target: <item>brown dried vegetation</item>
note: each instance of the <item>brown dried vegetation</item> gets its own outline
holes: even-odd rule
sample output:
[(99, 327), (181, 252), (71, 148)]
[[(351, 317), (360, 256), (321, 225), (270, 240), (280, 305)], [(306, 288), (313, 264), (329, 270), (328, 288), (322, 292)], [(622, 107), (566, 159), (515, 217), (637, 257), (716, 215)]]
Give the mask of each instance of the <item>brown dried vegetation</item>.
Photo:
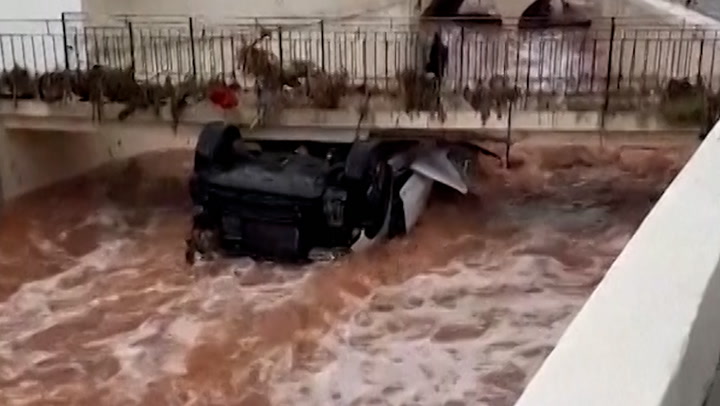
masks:
[(472, 107), (476, 111), (480, 113), (483, 124), (485, 124), (489, 118), (492, 111), (494, 110), (499, 118), (501, 118), (503, 111), (507, 110), (520, 96), (520, 92), (518, 88), (510, 85), (510, 80), (506, 77), (499, 75), (491, 77), (487, 82), (479, 80), (474, 89), (466, 87), (463, 93), (464, 97)]

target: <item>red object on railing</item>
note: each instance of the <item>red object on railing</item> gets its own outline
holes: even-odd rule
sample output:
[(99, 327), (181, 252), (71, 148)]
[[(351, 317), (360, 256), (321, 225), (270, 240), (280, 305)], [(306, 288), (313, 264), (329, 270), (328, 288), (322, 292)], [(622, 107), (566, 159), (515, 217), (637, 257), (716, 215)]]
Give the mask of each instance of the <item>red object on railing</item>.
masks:
[(224, 110), (229, 110), (235, 108), (239, 105), (239, 100), (236, 92), (232, 88), (227, 86), (221, 85), (210, 89), (209, 94), (209, 98), (212, 103), (217, 106)]

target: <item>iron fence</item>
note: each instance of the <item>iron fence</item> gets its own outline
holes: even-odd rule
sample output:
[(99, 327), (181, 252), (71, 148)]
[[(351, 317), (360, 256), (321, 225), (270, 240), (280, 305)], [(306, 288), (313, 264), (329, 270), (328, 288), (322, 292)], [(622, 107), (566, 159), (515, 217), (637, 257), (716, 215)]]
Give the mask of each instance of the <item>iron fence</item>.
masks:
[(612, 90), (651, 90), (665, 85), (670, 79), (687, 78), (702, 81), (713, 89), (720, 85), (720, 71), (717, 67), (719, 31), (692, 26), (662, 26), (649, 21), (613, 19), (598, 21), (589, 29), (520, 30), (512, 23), (496, 26), (442, 19), (418, 22), (410, 19), (334, 20), (315, 18), (228, 19), (220, 22), (179, 16), (158, 17), (116, 16), (97, 24), (83, 16), (63, 16), (63, 20), (27, 22), (34, 29), (18, 30), (18, 22), (0, 22), (0, 64), (4, 72), (18, 65), (36, 75), (57, 70), (87, 70), (96, 64), (119, 69), (133, 66), (138, 80), (162, 82), (167, 76), (176, 82), (192, 75), (202, 82), (211, 78), (235, 79), (245, 86), (252, 86), (253, 78), (243, 74), (238, 55), (240, 48), (267, 34), (256, 44), (270, 53), (280, 65), (288, 66), (294, 61), (308, 62), (327, 72), (346, 72), (351, 83), (394, 92), (398, 87), (397, 73), (405, 69), (424, 70), (433, 33), (438, 31), (449, 52), (443, 84), (447, 90), (458, 92), (499, 77), (526, 93), (596, 94)]

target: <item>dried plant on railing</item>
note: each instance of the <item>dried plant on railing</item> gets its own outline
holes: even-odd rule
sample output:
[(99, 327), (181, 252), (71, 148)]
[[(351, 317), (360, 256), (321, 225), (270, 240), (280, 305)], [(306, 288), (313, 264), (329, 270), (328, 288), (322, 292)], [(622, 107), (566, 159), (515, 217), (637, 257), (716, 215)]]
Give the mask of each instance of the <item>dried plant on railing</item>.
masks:
[(7, 97), (11, 97), (16, 107), (19, 99), (32, 99), (36, 97), (36, 85), (28, 70), (15, 65), (12, 70), (3, 72), (0, 76), (0, 88), (2, 96)]
[(398, 73), (398, 79), (401, 99), (405, 112), (409, 114), (420, 112), (430, 112), (432, 116), (444, 122), (446, 118), (446, 113), (441, 98), (441, 82), (437, 78), (426, 75), (424, 72), (409, 68)]
[(259, 37), (249, 43), (244, 40), (238, 52), (238, 64), (241, 70), (246, 74), (253, 76), (255, 80), (255, 89), (257, 101), (257, 112), (256, 117), (251, 125), (251, 128), (257, 125), (261, 125), (265, 123), (268, 113), (276, 111), (280, 109), (282, 104), (282, 99), (280, 96), (283, 86), (284, 77), (279, 59), (271, 52), (259, 46), (262, 41), (270, 36), (270, 32), (262, 29)]
[(682, 79), (670, 79), (662, 94), (658, 110), (662, 118), (670, 123), (680, 125), (696, 125), (702, 123), (705, 112), (705, 106), (708, 93), (702, 80), (698, 80), (697, 84), (692, 84), (688, 78)]
[(310, 74), (308, 78), (308, 92), (312, 106), (321, 109), (335, 109), (339, 107), (342, 97), (347, 95), (349, 88), (349, 77), (347, 72), (343, 71), (335, 73), (329, 73), (317, 71)]
[(162, 108), (167, 102), (171, 95), (174, 91), (174, 87), (170, 78), (171, 77), (167, 77), (163, 85), (155, 82), (147, 82), (139, 83), (135, 86), (123, 91), (125, 108), (118, 114), (118, 118), (121, 122), (126, 119), (138, 110), (145, 110), (152, 108), (156, 117), (160, 117)]
[(498, 119), (502, 118), (502, 113), (510, 107), (520, 96), (520, 90), (515, 86), (511, 86), (509, 78), (499, 75), (495, 75), (486, 82), (482, 80), (478, 81), (474, 89), (466, 87), (463, 93), (464, 97), (475, 111), (480, 113), (483, 126), (487, 122), (493, 110), (496, 112)]
[(176, 132), (181, 118), (185, 110), (192, 102), (196, 102), (203, 98), (204, 98), (204, 93), (193, 76), (188, 76), (187, 78), (178, 84), (170, 94), (170, 109), (172, 120), (172, 129)]
[(65, 100), (68, 98), (72, 91), (71, 85), (72, 73), (68, 71), (55, 71), (42, 74), (38, 79), (38, 95), (39, 99), (47, 103), (54, 103)]

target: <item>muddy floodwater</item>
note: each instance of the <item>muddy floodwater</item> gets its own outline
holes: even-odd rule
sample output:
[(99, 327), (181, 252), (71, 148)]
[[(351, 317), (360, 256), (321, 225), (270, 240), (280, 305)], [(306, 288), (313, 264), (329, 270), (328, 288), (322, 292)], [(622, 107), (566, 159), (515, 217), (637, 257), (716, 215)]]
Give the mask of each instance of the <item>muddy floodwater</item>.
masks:
[(59, 185), (11, 203), (3, 210), (0, 231), (0, 405), (199, 405), (512, 405), (643, 218), (691, 154), (694, 145), (612, 149), (593, 147), (518, 147), (513, 150), (512, 170), (488, 160), (481, 165), (476, 196), (462, 197), (440, 188), (413, 234), (336, 262), (296, 268), (241, 259), (215, 261), (188, 268), (184, 261), (184, 239), (188, 230), (190, 209), (184, 181), (192, 165), (189, 151), (162, 152), (104, 168), (85, 178)]

